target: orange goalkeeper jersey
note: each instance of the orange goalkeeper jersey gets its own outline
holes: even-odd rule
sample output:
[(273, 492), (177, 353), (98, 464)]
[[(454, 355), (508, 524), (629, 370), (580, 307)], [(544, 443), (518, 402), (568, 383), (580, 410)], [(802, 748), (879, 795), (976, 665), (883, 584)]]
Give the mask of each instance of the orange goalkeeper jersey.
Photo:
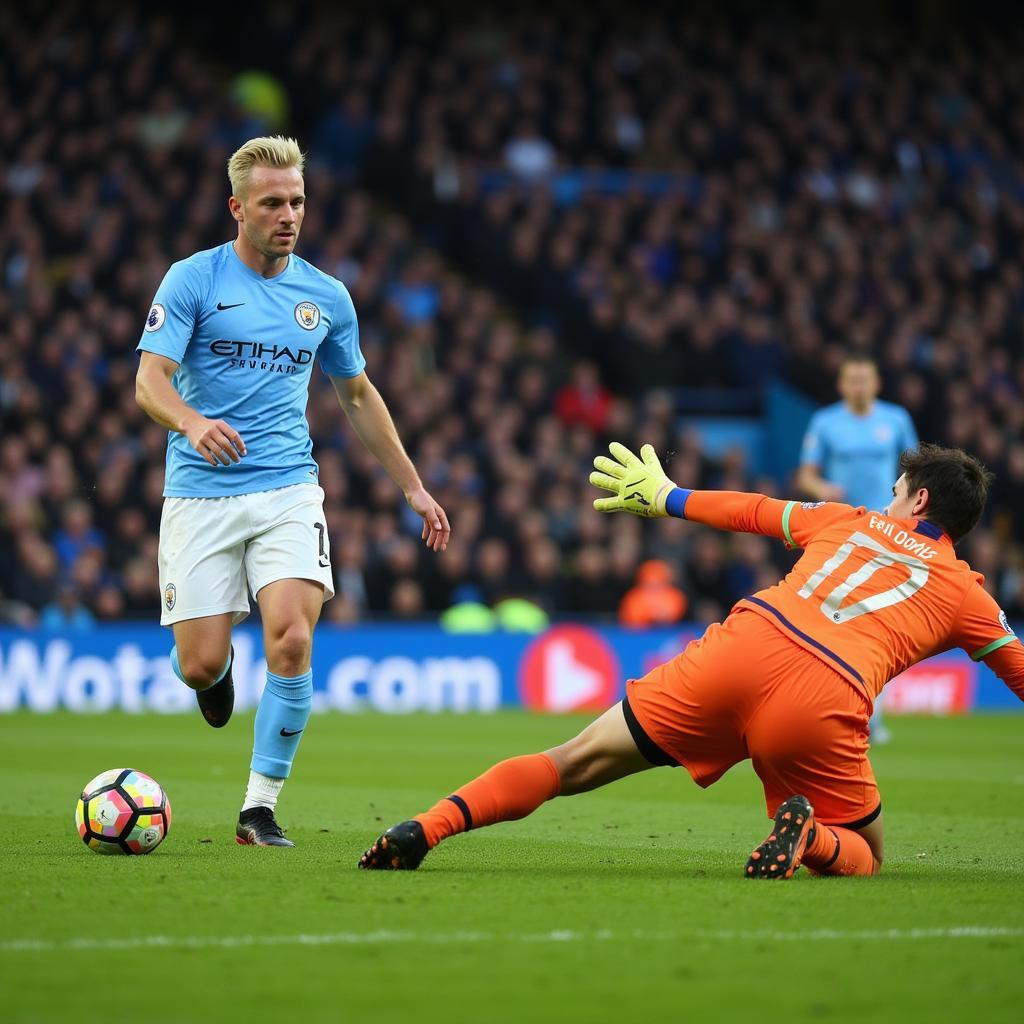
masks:
[(796, 642), (839, 671), (873, 700), (889, 680), (923, 658), (960, 646), (976, 661), (984, 659), (1024, 701), (1024, 647), (1013, 633), (995, 600), (982, 588), (984, 578), (956, 556), (951, 540), (938, 526), (924, 519), (899, 519), (838, 503), (803, 503), (738, 492), (692, 491), (686, 499), (684, 518), (729, 530), (776, 536), (805, 552), (783, 581), (740, 601), (736, 607), (748, 608), (774, 623)]

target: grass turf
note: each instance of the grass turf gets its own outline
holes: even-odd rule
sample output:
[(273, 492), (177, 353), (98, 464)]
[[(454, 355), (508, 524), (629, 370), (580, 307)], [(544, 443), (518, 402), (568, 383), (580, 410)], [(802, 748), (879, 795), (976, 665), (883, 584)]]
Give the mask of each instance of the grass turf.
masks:
[[(412, 1021), (629, 1022), (654, 1014), (695, 1021), (747, 1020), (752, 1013), (797, 1020), (1018, 1020), (1024, 988), (1020, 966), (1024, 945), (1024, 766), (1020, 718), (895, 719), (895, 741), (873, 757), (887, 811), (887, 864), (877, 879), (812, 879), (802, 872), (788, 884), (755, 883), (740, 877), (745, 857), (767, 831), (759, 787), (749, 766), (740, 766), (707, 793), (696, 789), (681, 770), (658, 769), (595, 793), (549, 804), (528, 819), (453, 839), (432, 853), (418, 873), (359, 873), (356, 858), (382, 828), (414, 813), (503, 757), (552, 745), (573, 734), (585, 719), (506, 713), (490, 716), (321, 716), (313, 720), (278, 815), (298, 846), (284, 851), (237, 847), (232, 834), (248, 762), (251, 720), (241, 716), (221, 733), (205, 727), (199, 717), (0, 716), (0, 1017), (4, 1022), (246, 1020), (342, 1021), (399, 1015)], [(104, 858), (87, 851), (72, 827), (76, 792), (92, 775), (115, 765), (140, 768), (163, 782), (174, 805), (174, 826), (163, 846), (147, 858)]]

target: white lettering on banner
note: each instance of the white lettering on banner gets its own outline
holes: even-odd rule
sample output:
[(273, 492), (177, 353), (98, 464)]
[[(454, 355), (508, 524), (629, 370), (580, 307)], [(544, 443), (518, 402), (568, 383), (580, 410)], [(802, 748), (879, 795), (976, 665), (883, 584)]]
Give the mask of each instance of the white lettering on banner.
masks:
[(194, 711), (196, 706), (193, 691), (189, 688), (174, 674), (168, 657), (158, 657), (147, 662), (151, 681), (146, 691), (144, 710), (162, 713), (178, 713)]
[(327, 688), (331, 705), (341, 711), (354, 712), (362, 709), (365, 701), (357, 695), (357, 687), (365, 685), (371, 673), (373, 662), (369, 657), (353, 656), (339, 661), (329, 674)]
[(489, 712), (497, 710), (501, 697), (500, 672), (493, 661), (482, 657), (466, 658), (446, 657), (424, 659), (422, 681), (421, 706), (424, 710), (466, 712), (474, 710)]
[(389, 713), (400, 713), (419, 710), (436, 711), (444, 710), (489, 712), (498, 709), (501, 696), (500, 671), (493, 660), (482, 657), (460, 657), (427, 658), (421, 661), (399, 656), (388, 657), (377, 661), (365, 656), (352, 656), (338, 661), (328, 675), (327, 688), (330, 707), (349, 712), (371, 709)]
[[(35, 712), (51, 712), (62, 706), (79, 713), (98, 713), (117, 708), (132, 713), (151, 711), (170, 713), (189, 711), (195, 708), (193, 692), (175, 676), (166, 655), (146, 659), (137, 645), (124, 643), (110, 658), (90, 654), (71, 658), (71, 645), (63, 639), (48, 640), (44, 645), (30, 639), (19, 639), (10, 644), (6, 652), (0, 646), (0, 712), (10, 712), (23, 705)], [(251, 651), (251, 641), (240, 638), (239, 648)]]
[(887, 713), (924, 713), (942, 715), (965, 713), (972, 709), (974, 702), (974, 675), (969, 664), (961, 661), (951, 664), (938, 664), (926, 662), (913, 666), (890, 682), (885, 689), (885, 707)]
[(64, 682), (63, 704), (71, 711), (97, 713), (107, 711), (115, 707), (116, 689), (112, 666), (106, 660), (93, 656), (84, 656), (71, 660)]
[(12, 711), (21, 705), (23, 696), (25, 705), (35, 712), (50, 712), (57, 708), (61, 694), (61, 689), (71, 651), (70, 645), (66, 641), (54, 640), (47, 644), (41, 661), (37, 644), (30, 640), (16, 640), (10, 645), (6, 657), (0, 647), (0, 711)]
[(128, 644), (119, 648), (113, 660), (114, 669), (120, 680), (121, 699), (120, 704), (121, 709), (130, 713), (139, 713), (146, 710), (143, 694), (143, 683), (150, 673), (150, 662), (143, 657), (137, 646)]
[[(36, 712), (51, 712), (62, 706), (79, 713), (98, 713), (117, 708), (133, 713), (152, 712), (173, 713), (193, 711), (195, 706), (193, 692), (175, 676), (166, 655), (147, 658), (136, 643), (121, 644), (109, 657), (90, 653), (72, 657), (72, 644), (59, 638), (42, 641), (19, 638), (0, 650), (0, 712), (10, 712), (23, 705)], [(394, 655), (376, 660), (362, 655), (338, 660), (328, 675), (326, 692), (315, 692), (317, 710), (335, 709), (352, 712), (370, 709), (390, 713), (417, 711), (495, 711), (501, 702), (501, 676), (499, 666), (490, 657), (443, 657), (418, 659)], [(241, 633), (234, 638), (235, 652), (233, 675), (236, 688), (236, 709), (256, 705), (265, 684), (266, 661), (256, 657), (253, 638)]]
[(914, 679), (886, 694), (886, 713), (905, 714), (926, 714), (943, 715), (950, 714), (954, 707), (957, 688), (957, 678), (936, 674), (918, 679)]
[(419, 705), (419, 666), (409, 658), (399, 656), (387, 657), (379, 662), (371, 676), (369, 694), (371, 706), (384, 713), (406, 713), (417, 709)]

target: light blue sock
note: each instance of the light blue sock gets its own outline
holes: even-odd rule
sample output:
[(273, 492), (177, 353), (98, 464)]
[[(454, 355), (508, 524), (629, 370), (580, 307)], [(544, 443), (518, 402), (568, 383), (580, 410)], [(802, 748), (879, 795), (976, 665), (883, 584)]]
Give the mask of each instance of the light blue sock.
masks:
[[(170, 661), (172, 669), (177, 677), (187, 685), (190, 685), (183, 675), (180, 666), (176, 644), (170, 653)], [(222, 671), (215, 682), (210, 685), (215, 685), (223, 680), (227, 674), (231, 664), (231, 657), (230, 653), (228, 659)]]
[(254, 744), (251, 769), (264, 775), (276, 778), (287, 778), (312, 706), (312, 670), (299, 676), (290, 678), (276, 675), (268, 671), (266, 685), (256, 713), (254, 727)]

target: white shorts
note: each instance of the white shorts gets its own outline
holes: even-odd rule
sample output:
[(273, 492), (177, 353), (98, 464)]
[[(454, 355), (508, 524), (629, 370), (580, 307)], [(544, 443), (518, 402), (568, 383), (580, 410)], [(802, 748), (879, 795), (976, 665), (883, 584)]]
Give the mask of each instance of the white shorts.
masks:
[(334, 596), (329, 539), (323, 508), (324, 492), (318, 485), (303, 483), (263, 492), (214, 498), (166, 497), (162, 511), (158, 557), (162, 604), (161, 624), (167, 626), (184, 620), (231, 612), (236, 624), (250, 613), (249, 592), (255, 595), (268, 584), (283, 579), (309, 579), (324, 585), (324, 602)]

